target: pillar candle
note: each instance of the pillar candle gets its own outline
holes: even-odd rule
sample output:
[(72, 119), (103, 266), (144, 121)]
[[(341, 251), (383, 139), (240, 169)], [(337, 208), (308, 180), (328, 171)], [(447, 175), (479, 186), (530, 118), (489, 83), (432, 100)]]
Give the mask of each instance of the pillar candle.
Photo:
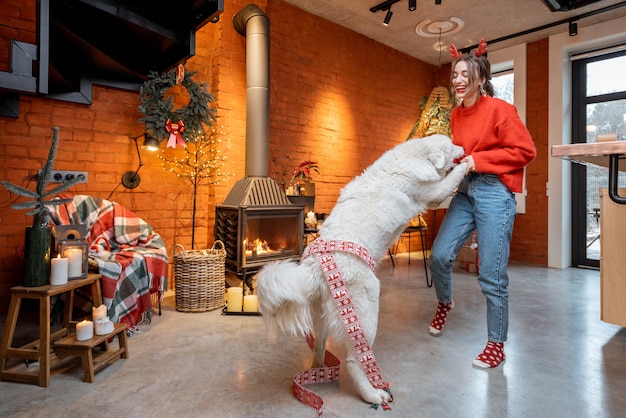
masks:
[(114, 331), (114, 325), (107, 316), (103, 316), (105, 317), (100, 317), (94, 321), (94, 330), (96, 335), (106, 335)]
[(66, 258), (61, 258), (59, 253), (58, 257), (51, 260), (51, 268), (50, 285), (62, 285), (68, 283), (68, 272), (69, 274), (68, 259)]
[(92, 307), (92, 319), (95, 323), (97, 319), (104, 317), (106, 317), (107, 311), (107, 307), (103, 304), (98, 307)]
[(227, 295), (227, 312), (241, 312), (242, 310), (243, 289), (240, 287), (229, 287)]
[(246, 312), (258, 312), (258, 299), (257, 295), (246, 295), (243, 299), (243, 311)]
[(93, 336), (94, 329), (92, 321), (84, 320), (76, 324), (76, 341), (83, 341), (91, 339)]
[(64, 255), (69, 261), (69, 277), (79, 277), (82, 275), (83, 267), (83, 257), (82, 250), (77, 248), (70, 248), (64, 251)]

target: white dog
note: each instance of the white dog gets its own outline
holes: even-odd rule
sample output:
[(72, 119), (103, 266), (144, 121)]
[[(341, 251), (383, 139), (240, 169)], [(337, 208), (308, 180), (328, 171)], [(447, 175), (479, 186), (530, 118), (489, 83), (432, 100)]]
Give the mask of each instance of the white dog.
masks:
[[(463, 155), (463, 148), (453, 145), (448, 136), (434, 135), (421, 139), (413, 139), (400, 144), (385, 153), (359, 176), (344, 187), (334, 208), (321, 227), (319, 234), (323, 241), (340, 240), (349, 241), (365, 247), (375, 262), (379, 261), (398, 238), (410, 220), (417, 214), (434, 207), (451, 195), (464, 176), (466, 164), (455, 165), (453, 161)], [(327, 337), (344, 346), (347, 353), (345, 361), (348, 371), (362, 398), (368, 403), (379, 404), (391, 402), (391, 395), (385, 390), (372, 386), (358, 359), (345, 329), (317, 257), (309, 256), (299, 261), (279, 261), (267, 264), (256, 276), (259, 308), (269, 326), (294, 335), (315, 335), (313, 367), (323, 367)], [(334, 252), (335, 261), (342, 272), (344, 282), (350, 293), (353, 306), (357, 312), (365, 337), (373, 346), (377, 330), (380, 286), (378, 279), (365, 261), (358, 256), (347, 252)]]

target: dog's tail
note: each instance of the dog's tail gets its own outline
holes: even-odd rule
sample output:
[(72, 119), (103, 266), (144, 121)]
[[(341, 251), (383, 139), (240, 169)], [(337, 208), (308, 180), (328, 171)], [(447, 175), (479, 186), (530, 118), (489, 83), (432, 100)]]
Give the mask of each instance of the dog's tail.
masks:
[(264, 266), (256, 276), (257, 289), (259, 304), (259, 309), (270, 329), (276, 328), (288, 334), (305, 336), (311, 333), (313, 328), (311, 306), (310, 302), (313, 295), (317, 293), (312, 278), (310, 269), (291, 260), (271, 262)]

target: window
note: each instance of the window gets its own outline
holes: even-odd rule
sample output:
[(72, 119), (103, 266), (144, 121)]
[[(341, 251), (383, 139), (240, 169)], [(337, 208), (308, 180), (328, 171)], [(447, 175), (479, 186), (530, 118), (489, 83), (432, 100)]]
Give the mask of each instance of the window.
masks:
[[(626, 60), (626, 50), (600, 55), (601, 52), (582, 58), (573, 58), (572, 71), (572, 143), (598, 142), (600, 140), (626, 140), (626, 81), (622, 75)], [(586, 166), (572, 163), (572, 261), (575, 266), (599, 267), (600, 251), (600, 204), (599, 189), (608, 187), (608, 169), (593, 165)], [(618, 182), (620, 187), (626, 187), (626, 175), (620, 172)]]
[(495, 96), (512, 104), (514, 104), (514, 72), (512, 68), (511, 70), (497, 73), (493, 75), (492, 80), (491, 80), (494, 87), (495, 92)]

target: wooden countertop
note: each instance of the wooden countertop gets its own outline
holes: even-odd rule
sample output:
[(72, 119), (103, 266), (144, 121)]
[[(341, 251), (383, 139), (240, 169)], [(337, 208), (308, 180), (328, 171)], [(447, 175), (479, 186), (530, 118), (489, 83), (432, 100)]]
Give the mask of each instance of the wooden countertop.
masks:
[[(626, 141), (613, 141), (609, 142), (587, 143), (556, 145), (552, 146), (551, 155), (554, 157), (558, 157), (582, 164), (592, 164), (609, 168), (609, 155), (619, 155), (626, 158)], [(626, 160), (620, 158), (619, 163), (619, 171), (626, 171)]]
[(611, 142), (588, 143), (558, 145), (554, 145), (551, 152), (552, 156), (570, 160), (582, 164), (592, 164), (608, 168), (609, 185), (608, 189), (611, 200), (619, 204), (626, 204), (626, 196), (620, 196), (618, 188), (618, 175), (620, 171), (626, 172), (626, 141), (609, 141)]

